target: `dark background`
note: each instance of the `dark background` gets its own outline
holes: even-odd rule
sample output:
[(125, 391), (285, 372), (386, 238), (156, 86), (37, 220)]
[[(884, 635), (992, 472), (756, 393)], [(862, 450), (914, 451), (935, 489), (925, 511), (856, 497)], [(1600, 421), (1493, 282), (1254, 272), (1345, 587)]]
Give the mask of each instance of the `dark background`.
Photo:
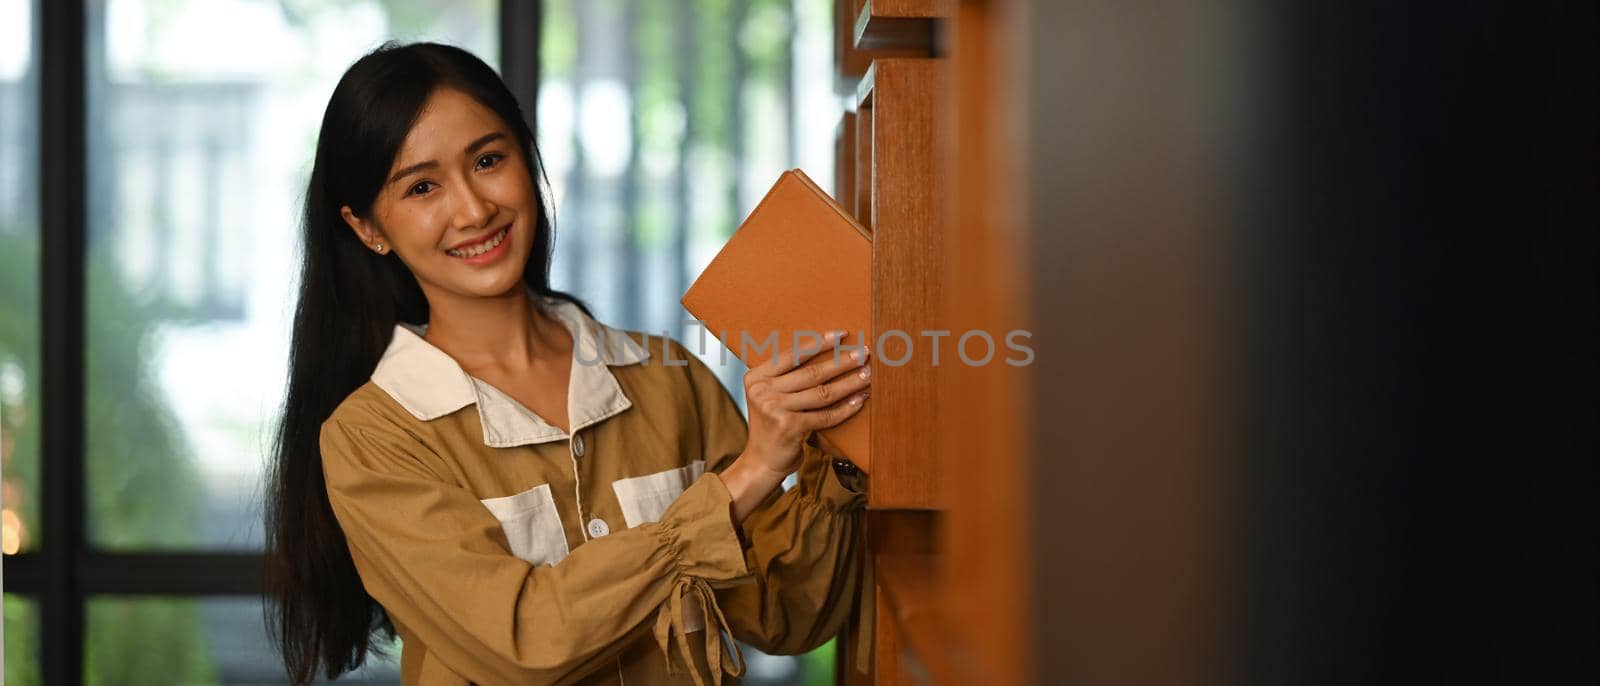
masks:
[[(1167, 660), (1173, 683), (1595, 683), (1600, 680), (1600, 613), (1595, 506), (1597, 215), (1597, 17), (1594, 3), (1355, 3), (1033, 3), (1031, 60), (1030, 88), (1034, 286), (1038, 346), (1036, 515), (1039, 523), (1200, 513), (1211, 522), (1199, 547), (1181, 536), (1115, 541), (1044, 532), (1034, 572), (1040, 587), (1035, 673), (1082, 683), (1113, 682)], [(1126, 353), (1140, 328), (1084, 319), (1084, 309), (1130, 318), (1156, 307), (1151, 274), (1084, 273), (1096, 257), (1126, 253), (1197, 267), (1206, 334), (1217, 361), (1204, 369), (1210, 400), (1198, 412), (1212, 443), (1181, 446), (1169, 457), (1076, 450), (1087, 427), (1049, 409), (1096, 402), (1154, 411), (1127, 431), (1182, 431), (1150, 400), (1164, 385), (1141, 374), (1190, 349), (1183, 338), (1141, 356)], [(1150, 603), (1198, 555), (1212, 577), (1197, 595)], [(1176, 202), (1169, 190), (1199, 186), (1205, 213), (1156, 213), (1138, 203), (1106, 201), (1118, 193), (1153, 204)], [(1174, 656), (1188, 641), (1161, 642), (1175, 616), (1207, 641), (1193, 662)], [(1165, 476), (1204, 474), (1199, 504), (1169, 499)], [(1102, 397), (1084, 397), (1106, 374), (1090, 361), (1124, 366), (1125, 388), (1105, 382)], [(1148, 113), (1174, 102), (1196, 106), (1207, 116), (1164, 119)], [(1098, 610), (1118, 618), (1113, 628), (1075, 625)], [(1098, 514), (1074, 503), (1115, 488)], [(1085, 561), (1120, 566), (1120, 575), (1085, 575)], [(1112, 166), (1126, 154), (1145, 154), (1145, 168)], [(1108, 137), (1120, 156), (1083, 154)], [(1122, 465), (1122, 481), (1092, 482)]]

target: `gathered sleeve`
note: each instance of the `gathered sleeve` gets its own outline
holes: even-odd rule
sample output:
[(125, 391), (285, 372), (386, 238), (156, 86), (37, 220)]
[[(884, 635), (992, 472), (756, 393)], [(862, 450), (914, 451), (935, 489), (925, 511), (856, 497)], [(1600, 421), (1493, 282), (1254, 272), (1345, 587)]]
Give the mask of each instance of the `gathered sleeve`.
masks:
[[(740, 532), (745, 542), (744, 561), (754, 581), (715, 591), (734, 637), (769, 654), (799, 654), (820, 646), (843, 630), (861, 592), (865, 554), (861, 534), (865, 498), (857, 478), (842, 479), (832, 467), (833, 457), (807, 439), (803, 446), (796, 484), (788, 490), (775, 492), (741, 523)], [(709, 474), (727, 468), (743, 451), (748, 433), (747, 421), (720, 380), (696, 358), (684, 351), (681, 356), (687, 357), (697, 399)]]
[[(685, 597), (714, 613), (713, 587), (746, 580), (751, 573), (730, 515), (731, 496), (719, 477), (710, 473), (685, 490), (658, 520), (588, 541), (555, 565), (534, 565), (512, 555), (500, 523), (474, 494), (431, 469), (430, 448), (398, 428), (375, 422), (328, 420), (320, 436), (328, 497), (367, 592), (446, 664), (475, 684), (570, 683), (604, 664), (652, 626), (663, 643), (672, 628), (692, 670), (682, 626)], [(707, 652), (709, 664), (726, 666), (727, 654)]]

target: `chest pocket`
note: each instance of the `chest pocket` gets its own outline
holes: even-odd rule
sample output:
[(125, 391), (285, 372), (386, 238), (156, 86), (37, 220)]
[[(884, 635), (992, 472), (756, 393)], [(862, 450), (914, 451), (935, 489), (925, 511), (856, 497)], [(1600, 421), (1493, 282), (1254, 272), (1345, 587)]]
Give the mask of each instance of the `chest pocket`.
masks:
[(696, 460), (686, 466), (646, 475), (613, 481), (613, 490), (621, 506), (626, 523), (629, 528), (645, 523), (657, 521), (665, 510), (691, 485), (704, 474), (705, 460)]
[(565, 557), (569, 551), (559, 516), (548, 484), (542, 484), (529, 490), (509, 496), (479, 500), (500, 522), (514, 556), (536, 565), (545, 564), (553, 565)]

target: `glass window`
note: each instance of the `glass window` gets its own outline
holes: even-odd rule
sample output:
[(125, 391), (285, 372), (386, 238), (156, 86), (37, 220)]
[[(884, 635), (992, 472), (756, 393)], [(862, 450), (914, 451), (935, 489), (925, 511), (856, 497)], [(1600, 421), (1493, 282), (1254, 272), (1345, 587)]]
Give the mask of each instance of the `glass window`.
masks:
[[(833, 133), (844, 104), (832, 93), (832, 6), (829, 0), (716, 0), (632, 1), (546, 0), (536, 134), (556, 202), (557, 243), (552, 262), (552, 285), (583, 298), (606, 324), (675, 337), (703, 358), (742, 403), (744, 366), (729, 354), (725, 365), (716, 340), (693, 325), (678, 299), (784, 170), (799, 166), (822, 187), (833, 186)], [(749, 685), (832, 683), (832, 643), (808, 656), (766, 656), (747, 648)]]
[(552, 285), (587, 300), (602, 321), (625, 328), (672, 335), (702, 357), (741, 401), (743, 366), (730, 355), (725, 364), (715, 339), (695, 325), (677, 300), (784, 170), (798, 166), (825, 188), (833, 186), (832, 134), (844, 104), (832, 91), (832, 7), (829, 0), (675, 0), (671, 2), (594, 2), (551, 0), (545, 2), (537, 135), (552, 186), (558, 235), (552, 267)]
[(37, 186), (38, 156), (38, 85), (34, 19), (36, 7), (27, 0), (0, 0), (0, 302), (5, 304), (0, 310), (0, 549), (7, 555), (37, 548), (40, 423), (39, 223)]
[[(225, 685), (284, 683), (284, 667), (265, 630), (262, 600), (253, 597), (183, 598), (111, 596), (95, 598), (89, 602), (85, 640), (85, 684), (112, 683), (130, 686), (168, 686), (172, 684)], [(386, 647), (389, 659), (381, 660), (370, 654), (363, 668), (340, 678), (338, 684), (399, 684), (399, 642)]]
[(28, 597), (6, 592), (3, 602), (3, 656), (4, 660), (3, 683), (7, 686), (36, 686), (42, 683), (37, 639), (39, 626), (35, 601)]
[(261, 549), (261, 481), (274, 418), (284, 391), (300, 206), (323, 106), (347, 65), (387, 38), (440, 40), (462, 46), (494, 65), (498, 63), (498, 4), (489, 0), (450, 3), (423, 0), (283, 2), (276, 0), (113, 0), (92, 4), (89, 19), (89, 202), (86, 436), (90, 541), (106, 548)]

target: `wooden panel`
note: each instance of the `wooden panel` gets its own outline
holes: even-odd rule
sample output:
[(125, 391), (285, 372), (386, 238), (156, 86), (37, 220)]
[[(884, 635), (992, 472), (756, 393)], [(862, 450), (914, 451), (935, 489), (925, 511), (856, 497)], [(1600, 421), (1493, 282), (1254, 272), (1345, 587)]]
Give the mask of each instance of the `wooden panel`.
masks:
[(857, 9), (851, 29), (854, 48), (859, 51), (901, 51), (922, 56), (935, 54), (937, 24), (953, 15), (956, 3), (952, 0), (865, 0)]
[(942, 660), (945, 633), (933, 604), (943, 599), (936, 590), (938, 563), (935, 512), (912, 510), (875, 510), (868, 513), (868, 543), (874, 568), (876, 640), (873, 654), (874, 674), (877, 684), (917, 684), (952, 683), (943, 677), (948, 671)]
[(914, 597), (918, 594), (930, 596), (934, 558), (934, 513), (929, 511), (876, 510), (867, 512), (867, 541), (873, 569), (873, 644), (871, 650), (871, 683), (880, 686), (930, 686), (935, 682), (926, 656), (940, 629), (931, 625), (919, 628), (915, 639), (901, 620), (904, 616), (927, 617), (925, 605), (919, 605)]
[(878, 622), (892, 633), (893, 652), (878, 655), (881, 661), (893, 660), (897, 678), (919, 684), (954, 683), (944, 659), (948, 652), (945, 639), (945, 629), (938, 603), (942, 600), (938, 592), (936, 573), (938, 561), (933, 555), (899, 555), (881, 554), (875, 560), (879, 605)]
[[(871, 208), (873, 168), (873, 103), (870, 96), (858, 102), (855, 120), (856, 127), (854, 156), (855, 160), (855, 172), (854, 209), (859, 222), (869, 230), (873, 230), (874, 226)], [(863, 85), (870, 91), (870, 75), (863, 78)]]
[[(940, 476), (937, 447), (941, 410), (935, 382), (940, 368), (954, 358), (952, 340), (942, 340), (938, 367), (924, 331), (941, 330), (942, 220), (937, 183), (939, 105), (944, 82), (940, 61), (926, 57), (931, 44), (901, 45), (875, 51), (855, 86), (856, 113), (843, 119), (838, 138), (837, 187), (841, 200), (873, 234), (874, 330), (903, 332), (874, 340), (874, 393), (867, 411), (874, 413), (873, 464), (866, 482), (869, 508), (866, 530), (870, 577), (861, 607), (839, 643), (838, 684), (949, 684), (942, 658), (945, 632), (936, 607), (945, 595), (936, 588), (942, 573), (935, 522)], [(850, 18), (912, 19), (917, 13), (953, 9), (953, 3), (868, 0), (838, 0), (835, 8)], [(842, 73), (851, 54), (865, 56), (852, 45), (839, 53)], [(871, 653), (863, 658), (858, 649), (865, 638)], [(859, 659), (868, 670), (855, 670)]]
[[(890, 45), (869, 49), (858, 48), (856, 42), (856, 24), (866, 8), (865, 0), (836, 0), (834, 4), (834, 20), (836, 80), (836, 93), (846, 96), (855, 94), (859, 79), (865, 74), (874, 58), (887, 57), (925, 57), (930, 55), (930, 46), (924, 41), (907, 46), (897, 47)], [(905, 11), (897, 8), (891, 2), (891, 10)]]
[[(873, 279), (875, 340), (873, 394), (867, 410), (873, 412), (873, 470), (868, 497), (869, 507), (923, 509), (937, 507), (940, 466), (937, 461), (942, 398), (935, 387), (936, 374), (953, 359), (952, 342), (923, 335), (948, 327), (941, 321), (943, 257), (940, 194), (935, 191), (936, 145), (936, 104), (945, 80), (939, 60), (912, 58), (877, 59), (862, 84), (871, 86), (860, 100), (870, 102), (871, 136), (858, 138), (858, 145), (869, 145), (872, 151), (869, 203), (873, 240)], [(942, 347), (937, 364), (932, 350), (936, 340)]]
[(861, 220), (856, 210), (856, 139), (856, 112), (845, 111), (842, 115), (835, 137), (835, 187), (831, 190), (837, 202), (844, 208)]
[(876, 621), (873, 626), (873, 636), (871, 682), (877, 686), (903, 686), (908, 682), (901, 678), (902, 671), (899, 666), (900, 645), (894, 624), (889, 618), (892, 612), (888, 609), (886, 595), (879, 584), (875, 589), (874, 597)]
[[(866, 524), (866, 545), (869, 552), (869, 588), (837, 647), (836, 683), (852, 686), (863, 684), (927, 684), (941, 667), (927, 652), (943, 629), (933, 624), (912, 628), (895, 624), (898, 617), (924, 618), (930, 615), (926, 602), (941, 596), (929, 587), (939, 566), (936, 560), (936, 512), (920, 510), (868, 510)], [(856, 669), (863, 631), (870, 632), (870, 646), (865, 673)]]
[(856, 50), (854, 40), (854, 27), (858, 10), (857, 3), (852, 0), (834, 0), (834, 27), (835, 59), (838, 81), (838, 91), (842, 94), (851, 94), (855, 92), (856, 83), (867, 70), (871, 62), (871, 54)]
[[(1031, 610), (1039, 592), (1030, 574), (1033, 544), (1052, 534), (1039, 531), (1032, 513), (1032, 463), (1039, 451), (1031, 444), (1033, 414), (1026, 401), (1034, 368), (1000, 364), (977, 367), (955, 365), (941, 379), (940, 394), (951, 399), (945, 411), (962, 421), (944, 422), (941, 459), (945, 469), (949, 508), (939, 535), (944, 574), (962, 581), (941, 589), (940, 603), (947, 628), (950, 684), (1017, 684), (1048, 682), (1032, 672), (1033, 646), (1047, 642), (1030, 630), (1035, 620)], [(992, 1), (962, 0), (952, 35), (952, 98), (948, 99), (951, 153), (945, 177), (953, 203), (948, 222), (946, 295), (951, 329), (996, 332), (1032, 328), (1027, 277), (1029, 267), (1026, 226), (1019, 212), (1017, 161), (1030, 142), (1016, 130), (1011, 114), (1017, 107), (1016, 71), (1006, 69), (1006, 21)]]
[(878, 16), (912, 18), (918, 17), (947, 19), (954, 16), (957, 4), (956, 0), (872, 0), (856, 2), (858, 13), (869, 12)]
[(937, 542), (934, 532), (937, 512), (922, 510), (872, 510), (867, 513), (867, 541), (869, 549), (875, 554), (922, 556), (935, 554)]

